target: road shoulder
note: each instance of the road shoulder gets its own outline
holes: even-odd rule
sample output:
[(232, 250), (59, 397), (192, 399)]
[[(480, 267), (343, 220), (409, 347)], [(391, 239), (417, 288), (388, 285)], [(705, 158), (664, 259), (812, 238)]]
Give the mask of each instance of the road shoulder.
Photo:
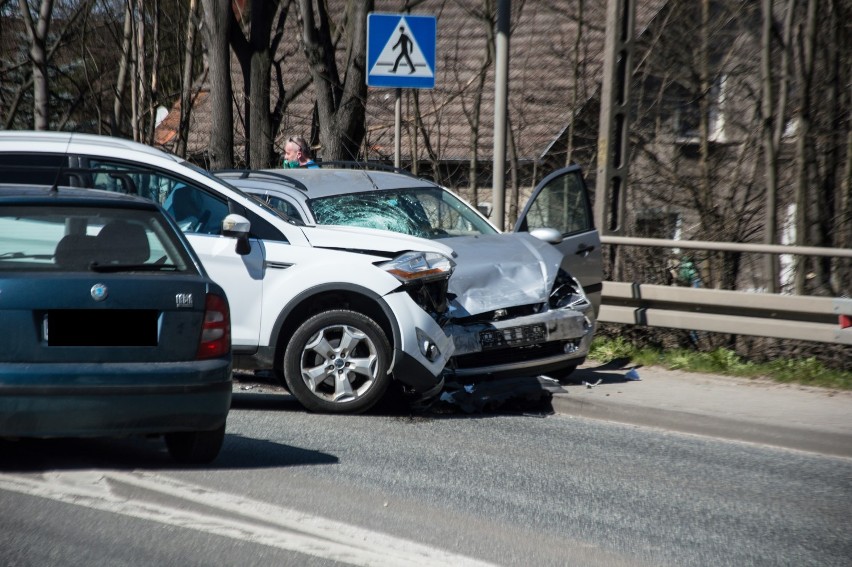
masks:
[(765, 379), (751, 379), (667, 370), (661, 367), (635, 368), (640, 380), (631, 380), (626, 377), (630, 368), (613, 368), (592, 363), (579, 368), (563, 386), (567, 393), (553, 395), (553, 407), (557, 413), (674, 430), (847, 457), (852, 457), (852, 392), (776, 383)]

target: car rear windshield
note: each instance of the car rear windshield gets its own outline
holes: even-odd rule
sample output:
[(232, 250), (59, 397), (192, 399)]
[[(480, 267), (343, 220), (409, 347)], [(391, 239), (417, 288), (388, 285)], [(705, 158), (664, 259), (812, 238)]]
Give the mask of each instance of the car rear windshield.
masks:
[(308, 204), (317, 223), (353, 226), (381, 229), (432, 239), (454, 236), (464, 236), (497, 233), (496, 229), (475, 212), (469, 205), (448, 191), (437, 187), (407, 189), (344, 194), (308, 200)]
[(184, 246), (162, 214), (154, 210), (92, 207), (52, 203), (42, 206), (24, 205), (0, 206), (0, 271), (34, 271), (67, 272), (83, 271), (106, 272), (134, 271), (157, 272), (198, 272)]

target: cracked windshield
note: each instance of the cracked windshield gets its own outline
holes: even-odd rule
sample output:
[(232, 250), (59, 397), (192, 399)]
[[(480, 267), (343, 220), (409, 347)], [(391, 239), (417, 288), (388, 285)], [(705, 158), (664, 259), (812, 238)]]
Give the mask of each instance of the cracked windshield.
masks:
[(497, 233), (496, 229), (476, 213), (471, 207), (448, 192), (437, 188), (413, 188), (393, 192), (385, 191), (338, 195), (310, 200), (309, 205), (318, 224), (346, 225), (387, 230), (420, 237), (435, 239), (453, 236), (461, 236)]

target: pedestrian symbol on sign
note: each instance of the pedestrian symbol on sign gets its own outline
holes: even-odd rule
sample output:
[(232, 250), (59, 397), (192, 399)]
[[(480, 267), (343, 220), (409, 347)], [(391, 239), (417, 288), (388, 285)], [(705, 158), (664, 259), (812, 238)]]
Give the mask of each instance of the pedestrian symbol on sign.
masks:
[(370, 68), (369, 73), (372, 77), (392, 77), (400, 75), (408, 77), (434, 79), (434, 72), (419, 43), (416, 35), (409, 25), (405, 17), (401, 17)]
[(396, 73), (399, 64), (404, 57), (410, 68), (410, 74), (415, 73), (416, 68), (410, 57), (409, 53), (411, 49), (412, 40), (409, 37), (405, 32), (404, 26), (400, 26), (399, 31), (399, 38), (393, 48), (393, 49), (400, 48), (400, 53), (395, 62), (391, 72)]

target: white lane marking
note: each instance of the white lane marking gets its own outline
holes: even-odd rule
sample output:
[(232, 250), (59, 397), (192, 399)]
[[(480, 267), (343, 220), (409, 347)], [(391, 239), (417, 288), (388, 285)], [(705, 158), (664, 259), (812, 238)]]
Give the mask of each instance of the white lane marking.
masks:
[[(43, 474), (42, 478), (20, 475), (0, 475), (0, 490), (6, 490), (209, 533), (360, 566), (395, 567), (399, 566), (426, 567), (452, 565), (457, 566), (486, 567), (492, 564), (388, 535), (240, 496), (216, 491), (163, 476), (146, 473), (129, 473), (93, 470)], [(112, 491), (111, 483), (120, 483), (178, 499), (167, 504), (128, 499)], [(196, 503), (221, 512), (202, 513), (185, 509), (180, 500)]]

